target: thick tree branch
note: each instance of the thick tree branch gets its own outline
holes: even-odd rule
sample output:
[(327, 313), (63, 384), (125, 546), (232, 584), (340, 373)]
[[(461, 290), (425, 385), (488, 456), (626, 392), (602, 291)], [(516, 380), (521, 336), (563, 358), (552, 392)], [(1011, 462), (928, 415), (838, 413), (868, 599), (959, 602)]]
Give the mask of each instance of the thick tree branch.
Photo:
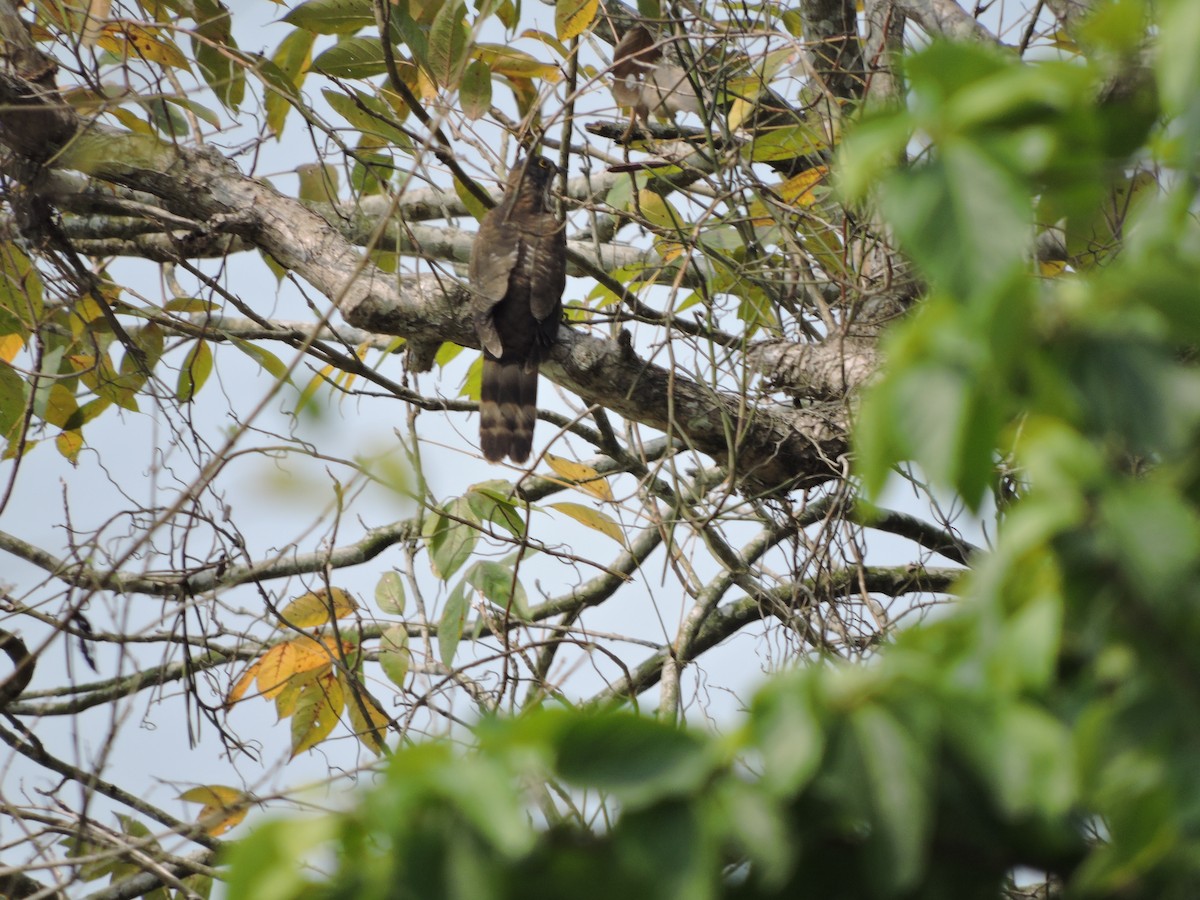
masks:
[(779, 340), (763, 341), (753, 346), (747, 353), (747, 362), (767, 378), (772, 386), (796, 398), (843, 399), (867, 381), (879, 367), (881, 358), (876, 341), (848, 338), (834, 338), (814, 343), (798, 343)]
[[(211, 147), (184, 148), (152, 138), (92, 126), (64, 145), (57, 130), (43, 132), (43, 140), (59, 139), (54, 166), (72, 168), (158, 198), (168, 212), (209, 223), (213, 231), (235, 234), (263, 249), (329, 297), (350, 324), (370, 331), (477, 346), (465, 287), (454, 279), (435, 274), (393, 276), (378, 270), (324, 218), (266, 185), (247, 177)], [(844, 432), (832, 433), (828, 428), (806, 429), (804, 420), (768, 408), (748, 409), (739, 395), (715, 391), (639, 358), (630, 346), (567, 330), (543, 372), (559, 384), (632, 420), (666, 431), (714, 458), (762, 491), (820, 484), (840, 473), (827, 462), (845, 452)], [(0, 77), (0, 108), (28, 102), (28, 88), (16, 78)], [(27, 148), (25, 140), (13, 141), (11, 126), (0, 111), (0, 138), (15, 149)]]
[(974, 40), (993, 43), (998, 43), (998, 38), (953, 0), (896, 0), (895, 6), (909, 18), (916, 22), (930, 35), (938, 35), (954, 40)]
[(840, 101), (857, 101), (863, 94), (865, 70), (858, 34), (855, 0), (802, 0), (799, 7), (805, 35), (815, 73), (827, 90)]

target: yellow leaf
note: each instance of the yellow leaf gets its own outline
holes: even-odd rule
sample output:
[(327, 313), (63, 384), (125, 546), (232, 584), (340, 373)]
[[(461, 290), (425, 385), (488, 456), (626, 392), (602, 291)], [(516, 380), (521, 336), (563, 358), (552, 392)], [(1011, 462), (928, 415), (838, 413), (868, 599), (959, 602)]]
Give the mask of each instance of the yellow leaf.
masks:
[(24, 338), (19, 334), (7, 334), (0, 337), (0, 359), (6, 362), (11, 362), (17, 354), (24, 346)]
[(63, 428), (78, 409), (78, 404), (72, 391), (62, 382), (58, 382), (52, 385), (46, 396), (45, 407), (41, 414), (42, 418), (48, 423)]
[(308, 404), (312, 399), (320, 388), (330, 379), (335, 367), (331, 364), (322, 368), (310, 381), (301, 393), (297, 401), (296, 408), (296, 414), (300, 413)]
[(546, 461), (557, 474), (566, 479), (585, 492), (605, 501), (613, 501), (614, 497), (607, 480), (599, 474), (597, 470), (584, 464), (547, 453), (543, 456)]
[(684, 223), (683, 219), (670, 202), (661, 195), (648, 189), (640, 189), (637, 196), (637, 210), (648, 224), (665, 230), (678, 230)]
[[(794, 207), (810, 207), (818, 201), (812, 189), (826, 178), (829, 169), (825, 166), (816, 166), (805, 170), (772, 188), (785, 204)], [(766, 201), (760, 199), (752, 202), (748, 210), (753, 226), (768, 226), (776, 223), (776, 219), (771, 213), (771, 208)], [(778, 209), (779, 203), (773, 204)]]
[[(456, 194), (467, 210), (477, 221), (481, 221), (486, 214), (488, 209), (464, 184), (456, 175), (453, 179), (453, 184)], [(461, 351), (461, 347), (447, 343), (443, 345), (435, 361), (440, 366), (446, 363)]]
[(592, 24), (599, 6), (599, 0), (557, 0), (555, 14), (556, 30), (559, 40), (565, 42), (580, 35)]
[(280, 612), (281, 618), (288, 624), (297, 628), (311, 628), (320, 626), (334, 619), (344, 618), (352, 614), (358, 607), (351, 594), (337, 587), (307, 593), (288, 603)]
[(583, 505), (569, 502), (559, 502), (548, 505), (586, 526), (607, 535), (622, 545), (626, 546), (624, 535), (620, 527), (613, 518), (602, 512)]
[(727, 117), (728, 125), (730, 131), (737, 131), (745, 120), (750, 117), (754, 110), (755, 104), (753, 100), (742, 97), (737, 97), (730, 106)]
[(195, 821), (205, 823), (205, 831), (212, 836), (218, 836), (239, 824), (246, 816), (249, 805), (255, 801), (253, 796), (238, 789), (222, 785), (206, 785), (193, 788), (179, 795), (179, 799), (188, 802), (204, 804)]
[(828, 173), (828, 167), (821, 165), (803, 171), (788, 179), (776, 188), (777, 193), (790, 205), (805, 207), (813, 205), (816, 201), (812, 188), (824, 181)]
[(56, 438), (56, 447), (62, 456), (73, 464), (77, 463), (79, 453), (83, 445), (82, 433), (78, 430), (62, 431)]
[(106, 25), (97, 38), (97, 45), (121, 57), (134, 56), (166, 66), (190, 70), (187, 59), (175, 44), (169, 40), (158, 36), (158, 30), (146, 28), (130, 23)]
[(674, 240), (661, 237), (656, 237), (653, 243), (654, 249), (662, 258), (664, 262), (671, 263), (678, 259), (688, 252), (689, 248), (687, 244)]
[(105, 113), (112, 116), (124, 125), (128, 130), (145, 135), (154, 135), (154, 129), (145, 121), (131, 110), (122, 108), (110, 108), (105, 110)]
[(518, 36), (520, 38), (527, 38), (536, 40), (553, 49), (564, 60), (569, 58), (570, 52), (566, 46), (552, 35), (546, 32), (536, 29), (529, 28), (522, 31)]
[(339, 715), (344, 706), (344, 691), (335, 674), (329, 673), (306, 685), (299, 698), (292, 719), (291, 735), (292, 739), (292, 758), (324, 740), (337, 724)]
[(72, 305), (70, 324), (73, 334), (79, 334), (83, 333), (85, 326), (93, 322), (104, 321), (105, 317), (104, 311), (97, 301), (91, 296), (85, 296)]
[(381, 755), (384, 749), (383, 738), (387, 733), (390, 726), (390, 719), (378, 704), (374, 697), (360, 686), (352, 687), (346, 684), (343, 678), (342, 685), (346, 700), (346, 709), (351, 727), (355, 735), (364, 746), (377, 755)]
[(556, 66), (539, 61), (529, 54), (510, 46), (487, 43), (479, 43), (474, 47), (473, 56), (482, 61), (495, 73), (511, 78), (528, 79), (539, 78), (556, 83), (563, 75)]

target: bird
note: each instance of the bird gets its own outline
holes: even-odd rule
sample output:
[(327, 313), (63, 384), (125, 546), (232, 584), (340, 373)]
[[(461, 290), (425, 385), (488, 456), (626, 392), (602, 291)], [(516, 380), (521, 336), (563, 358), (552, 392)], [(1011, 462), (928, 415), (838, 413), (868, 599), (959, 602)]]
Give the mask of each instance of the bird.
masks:
[(677, 112), (700, 113), (702, 106), (675, 41), (668, 44), (670, 58), (664, 56), (663, 44), (657, 42), (645, 26), (636, 22), (624, 34), (614, 48), (611, 71), (614, 79), (612, 94), (618, 105), (632, 111), (630, 130), (639, 119), (648, 123), (650, 114), (667, 119)]
[(502, 201), (484, 216), (471, 248), (468, 271), (474, 327), (483, 351), (480, 409), (480, 442), (485, 459), (495, 463), (507, 457), (520, 464), (530, 456), (535, 421), (539, 365), (556, 339), (562, 315), (561, 297), (565, 288), (566, 268), (565, 224), (554, 211), (550, 187), (559, 169), (546, 158), (531, 154), (513, 166)]

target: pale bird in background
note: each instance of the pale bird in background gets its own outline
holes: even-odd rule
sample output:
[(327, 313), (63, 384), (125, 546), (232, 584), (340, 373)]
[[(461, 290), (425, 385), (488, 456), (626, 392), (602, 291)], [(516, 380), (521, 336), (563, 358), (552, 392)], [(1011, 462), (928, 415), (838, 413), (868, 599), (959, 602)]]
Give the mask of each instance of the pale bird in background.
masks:
[(614, 49), (614, 60), (611, 69), (614, 80), (612, 91), (614, 99), (619, 106), (632, 109), (630, 128), (639, 120), (648, 123), (650, 114), (663, 118), (671, 118), (678, 112), (699, 113), (703, 107), (683, 63), (676, 41), (657, 42), (646, 27), (635, 23), (622, 37)]

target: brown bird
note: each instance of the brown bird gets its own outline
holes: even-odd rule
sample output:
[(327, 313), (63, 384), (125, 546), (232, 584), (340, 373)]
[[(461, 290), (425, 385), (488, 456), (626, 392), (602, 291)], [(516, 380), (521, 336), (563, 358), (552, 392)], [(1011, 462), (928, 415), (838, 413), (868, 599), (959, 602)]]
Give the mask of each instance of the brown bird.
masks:
[(480, 409), (480, 438), (484, 456), (495, 463), (507, 455), (520, 464), (529, 458), (536, 415), (538, 367), (556, 337), (562, 313), (561, 297), (565, 286), (566, 258), (565, 227), (552, 208), (550, 190), (558, 168), (545, 158), (532, 155), (516, 164), (510, 175), (502, 202), (484, 216), (471, 250), (469, 272), (475, 328), (484, 352)]
[(675, 112), (700, 112), (702, 107), (676, 41), (657, 42), (645, 25), (635, 23), (628, 29), (614, 48), (611, 71), (614, 79), (612, 93), (618, 105), (630, 109), (632, 113), (630, 130), (639, 119), (648, 123), (650, 114), (669, 119)]

